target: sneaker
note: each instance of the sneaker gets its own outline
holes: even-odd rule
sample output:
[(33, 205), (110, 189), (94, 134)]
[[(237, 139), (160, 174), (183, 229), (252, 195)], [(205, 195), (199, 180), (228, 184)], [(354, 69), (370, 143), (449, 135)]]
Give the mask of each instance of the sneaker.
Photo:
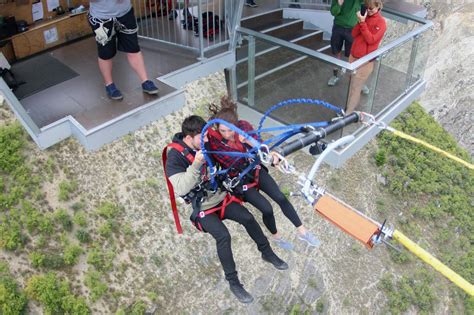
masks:
[(123, 99), (123, 96), (119, 89), (118, 90), (114, 83), (112, 83), (106, 86), (105, 87), (107, 95), (110, 99), (116, 100), (120, 100)]
[(289, 268), (287, 263), (280, 259), (276, 254), (272, 252), (270, 255), (262, 254), (262, 259), (267, 262), (271, 263), (276, 269), (281, 270), (285, 270)]
[(168, 20), (175, 20), (177, 18), (178, 14), (179, 13), (175, 10), (171, 10), (169, 13), (168, 18)]
[(340, 79), (338, 76), (333, 75), (328, 81), (328, 86), (335, 86)]
[[(299, 9), (302, 7), (298, 4), (291, 4), (290, 3), (289, 8), (295, 8)], [(299, 2), (296, 0), (294, 1), (292, 2)]]
[(303, 235), (302, 235), (298, 233), (298, 239), (299, 239), (306, 242), (311, 246), (317, 247), (320, 243), (320, 241), (316, 238), (314, 234), (309, 231), (305, 231), (307, 232)]
[(238, 283), (230, 283), (230, 290), (241, 303), (249, 304), (249, 303), (253, 302), (254, 298), (244, 289), (242, 284)]
[(293, 244), (289, 242), (282, 238), (274, 238), (272, 237), (271, 239), (273, 243), (279, 247), (285, 250), (291, 251), (293, 248)]
[(259, 6), (255, 3), (255, 1), (254, 0), (247, 0), (245, 4), (246, 6), (254, 8)]
[(150, 80), (147, 80), (142, 83), (142, 88), (143, 92), (151, 95), (155, 95), (159, 93), (159, 91), (155, 84)]
[(370, 91), (369, 88), (365, 85), (364, 85), (361, 91), (362, 94), (367, 95), (371, 92)]

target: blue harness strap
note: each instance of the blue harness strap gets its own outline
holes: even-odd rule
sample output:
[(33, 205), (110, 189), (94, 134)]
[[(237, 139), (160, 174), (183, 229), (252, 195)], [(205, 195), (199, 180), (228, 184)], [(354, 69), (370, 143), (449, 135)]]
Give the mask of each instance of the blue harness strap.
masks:
[[(263, 148), (269, 151), (278, 146), (290, 138), (302, 132), (302, 128), (310, 126), (315, 128), (327, 126), (329, 122), (317, 122), (266, 128), (262, 128), (263, 124), (271, 112), (279, 108), (290, 105), (303, 104), (311, 104), (325, 107), (336, 112), (339, 115), (343, 115), (344, 111), (340, 108), (323, 101), (310, 99), (291, 99), (281, 102), (271, 107), (262, 117), (259, 123), (257, 130), (246, 132), (234, 125), (222, 119), (212, 119), (205, 125), (201, 133), (201, 149), (205, 159), (210, 169), (210, 181), (213, 189), (217, 189), (217, 185), (216, 177), (220, 175), (227, 175), (234, 163), (238, 160), (244, 158), (252, 161), (243, 171), (239, 173), (238, 181), (242, 180), (244, 176), (258, 166), (261, 162), (260, 156)], [(243, 137), (251, 143), (252, 147), (247, 152), (209, 151), (205, 148), (204, 139), (208, 129), (215, 124), (222, 124)], [(218, 170), (210, 156), (212, 154), (226, 155), (235, 158), (230, 167), (226, 169)], [(265, 141), (261, 141), (261, 132), (274, 132), (276, 131), (285, 131)], [(250, 135), (257, 134), (258, 140), (255, 139)]]

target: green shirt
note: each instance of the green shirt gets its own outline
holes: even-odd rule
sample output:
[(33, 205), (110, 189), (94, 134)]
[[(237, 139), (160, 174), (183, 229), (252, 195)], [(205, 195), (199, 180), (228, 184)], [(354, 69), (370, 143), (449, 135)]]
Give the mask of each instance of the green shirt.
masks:
[(338, 5), (338, 0), (332, 0), (331, 9), (331, 13), (334, 17), (334, 24), (346, 28), (353, 28), (358, 22), (357, 18), (356, 13), (361, 10), (361, 5), (363, 4), (363, 0), (345, 0), (342, 6)]

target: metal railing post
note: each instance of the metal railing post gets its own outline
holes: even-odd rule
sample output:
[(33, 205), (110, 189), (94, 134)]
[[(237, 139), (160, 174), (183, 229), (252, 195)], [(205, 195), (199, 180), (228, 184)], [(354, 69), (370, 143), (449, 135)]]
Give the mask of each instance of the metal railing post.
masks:
[(248, 79), (247, 83), (248, 93), (248, 105), (252, 107), (255, 106), (255, 53), (256, 41), (254, 36), (248, 36)]
[(406, 78), (405, 91), (408, 91), (411, 85), (412, 78), (414, 70), (415, 63), (417, 55), (420, 36), (421, 35), (416, 35), (414, 38), (410, 56), (410, 59), (407, 71)]
[(204, 54), (204, 38), (203, 29), (202, 10), (201, 6), (202, 4), (202, 0), (198, 0), (198, 23), (199, 43), (199, 49), (200, 55), (198, 59), (201, 60), (205, 59)]

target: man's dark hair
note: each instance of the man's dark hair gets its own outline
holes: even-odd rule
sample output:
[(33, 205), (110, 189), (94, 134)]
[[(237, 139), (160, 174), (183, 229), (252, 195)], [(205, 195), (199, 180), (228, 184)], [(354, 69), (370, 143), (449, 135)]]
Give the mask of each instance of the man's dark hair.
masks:
[(186, 118), (185, 119), (182, 124), (182, 132), (184, 137), (188, 135), (192, 136), (193, 137), (198, 134), (200, 134), (202, 130), (206, 124), (205, 120), (201, 117), (196, 115), (193, 115)]

